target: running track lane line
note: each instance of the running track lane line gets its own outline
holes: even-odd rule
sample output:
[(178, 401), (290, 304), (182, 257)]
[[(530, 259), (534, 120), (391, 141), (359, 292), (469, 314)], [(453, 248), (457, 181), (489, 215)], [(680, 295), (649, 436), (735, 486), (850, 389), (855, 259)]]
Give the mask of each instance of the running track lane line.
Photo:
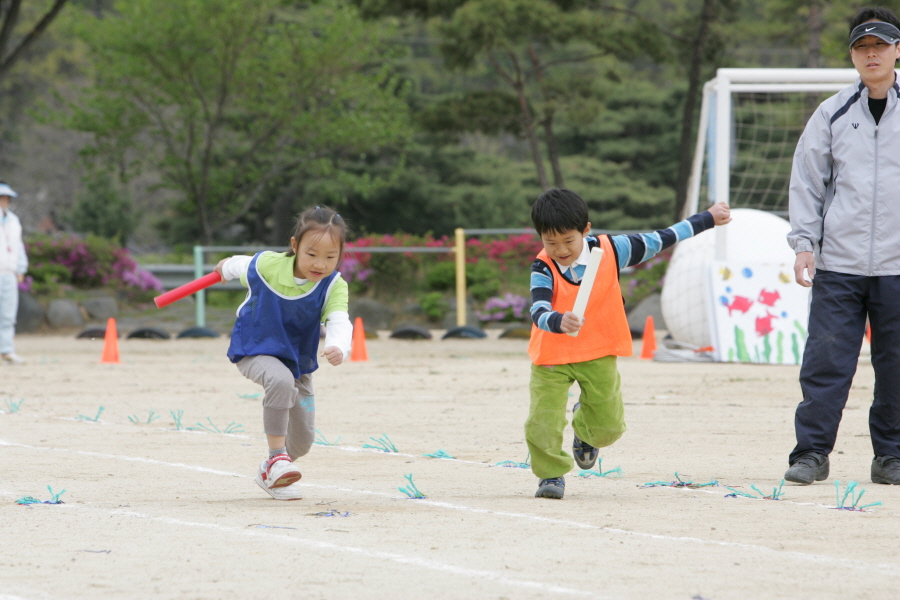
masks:
[[(479, 514), (486, 514), (567, 526), (584, 529), (593, 529), (617, 534), (650, 539), (745, 549), (808, 561), (838, 564), (846, 567), (865, 571), (875, 569), (900, 575), (900, 565), (871, 563), (843, 558), (774, 549), (766, 546), (705, 539), (685, 536), (670, 536), (594, 525), (575, 521), (545, 517), (528, 513), (518, 513), (476, 508), (444, 502), (422, 499), (411, 501), (416, 504)], [(185, 469), (205, 473), (233, 477), (250, 478), (250, 476), (193, 465), (181, 463), (172, 463), (146, 458), (107, 454), (89, 451), (33, 446), (0, 440), (0, 446), (15, 447), (30, 449), (63, 452), (95, 457), (138, 462)], [(391, 499), (406, 499), (391, 494), (369, 490), (361, 490), (337, 486), (304, 483), (298, 482), (303, 487), (343, 492), (361, 495), (379, 496)]]
[[(295, 544), (318, 550), (352, 554), (359, 556), (393, 562), (422, 569), (434, 570), (472, 579), (481, 579), (508, 586), (555, 593), (601, 599), (610, 599), (610, 596), (601, 596), (591, 592), (537, 581), (516, 579), (491, 571), (466, 568), (433, 560), (380, 551), (374, 551), (359, 547), (342, 545), (278, 533), (219, 525), (214, 523), (207, 523), (188, 521), (167, 517), (152, 516), (131, 511), (101, 509), (82, 505), (76, 506), (69, 507), (114, 515), (142, 519), (180, 527), (201, 528), (239, 536), (260, 538), (264, 540)], [(8, 492), (0, 491), (0, 495), (16, 495)]]

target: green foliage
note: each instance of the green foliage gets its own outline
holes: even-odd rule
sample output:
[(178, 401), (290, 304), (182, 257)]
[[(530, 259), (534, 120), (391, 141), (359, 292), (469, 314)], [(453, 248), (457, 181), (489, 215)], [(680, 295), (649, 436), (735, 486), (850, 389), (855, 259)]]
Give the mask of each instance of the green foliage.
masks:
[[(422, 236), (430, 231), (440, 235), (451, 235), (454, 228), (523, 227), (529, 226), (530, 205), (535, 195), (533, 172), (529, 166), (504, 157), (487, 155), (456, 146), (429, 145), (418, 143), (409, 147), (405, 157), (405, 168), (389, 183), (382, 188), (367, 195), (351, 194), (347, 207), (341, 209), (341, 214), (352, 224), (363, 223), (368, 232), (394, 232), (399, 230)], [(321, 198), (311, 194), (308, 199), (316, 203)], [(377, 175), (380, 169), (376, 166), (372, 169)]]
[(60, 291), (66, 289), (66, 285), (71, 283), (72, 278), (72, 274), (70, 270), (64, 266), (59, 264), (43, 264), (29, 268), (28, 275), (32, 278), (30, 291), (34, 294), (40, 296), (49, 296), (53, 297), (58, 296)]
[[(389, 51), (379, 38), (387, 29), (363, 24), (352, 10), (335, 0), (293, 10), (274, 0), (184, 0), (175, 4), (149, 0), (117, 2), (116, 11), (99, 18), (85, 13), (77, 32), (92, 48), (95, 81), (72, 106), (65, 123), (71, 128), (93, 134), (93, 142), (85, 148), (84, 156), (98, 168), (117, 168), (126, 179), (144, 170), (158, 173), (161, 185), (177, 192), (179, 199), (172, 205), (173, 217), (194, 217), (193, 234), (208, 242), (270, 195), (272, 185), (287, 174), (334, 178), (352, 187), (352, 178), (336, 169), (336, 160), (402, 141), (407, 135), (406, 106), (398, 96), (384, 63)], [(180, 236), (191, 235), (191, 229), (175, 224)]]
[(431, 321), (437, 323), (441, 321), (450, 311), (450, 306), (442, 293), (437, 291), (424, 294), (419, 297), (419, 303), (424, 312)]
[(480, 91), (476, 90), (465, 93), (462, 97), (452, 97), (444, 99), (422, 110), (417, 117), (418, 122), (424, 131), (437, 134), (445, 134), (452, 138), (458, 137), (461, 132), (479, 132), (491, 135), (506, 133), (518, 136), (522, 135), (522, 125), (518, 113), (518, 101), (514, 95), (496, 90)]
[(484, 261), (477, 262), (468, 264), (466, 268), (466, 279), (472, 283), (467, 285), (469, 294), (475, 299), (482, 301), (497, 294), (500, 290), (501, 284), (501, 271), (499, 266), (495, 263)]
[(564, 158), (562, 162), (569, 174), (569, 187), (580, 194), (588, 204), (591, 223), (594, 228), (619, 230), (650, 229), (671, 226), (671, 208), (672, 188), (668, 186), (653, 186), (645, 179), (636, 179), (627, 164), (599, 160), (581, 155)]
[(219, 308), (232, 308), (237, 306), (245, 299), (247, 295), (246, 291), (238, 290), (216, 290), (214, 287), (206, 292), (206, 302), (208, 306)]
[(456, 264), (453, 262), (441, 262), (432, 267), (426, 274), (425, 279), (426, 287), (437, 292), (445, 292), (455, 289), (456, 283)]
[(133, 231), (136, 223), (133, 213), (133, 203), (121, 190), (116, 187), (108, 175), (98, 175), (88, 180), (85, 191), (80, 194), (71, 214), (71, 225), (79, 232), (115, 240), (124, 245)]
[[(501, 270), (499, 266), (492, 262), (481, 261), (467, 263), (466, 270), (466, 284), (468, 293), (476, 300), (484, 300), (500, 291), (503, 280)], [(427, 289), (433, 290), (437, 293), (455, 290), (456, 286), (456, 267), (454, 262), (443, 262), (435, 265), (425, 274), (425, 282)]]

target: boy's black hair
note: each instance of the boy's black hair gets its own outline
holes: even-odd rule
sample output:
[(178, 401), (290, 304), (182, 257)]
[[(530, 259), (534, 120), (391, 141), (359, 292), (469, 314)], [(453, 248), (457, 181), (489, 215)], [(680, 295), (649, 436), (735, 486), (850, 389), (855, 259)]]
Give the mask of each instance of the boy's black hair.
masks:
[(583, 232), (588, 224), (588, 206), (581, 196), (574, 192), (566, 189), (551, 188), (542, 193), (537, 199), (532, 206), (531, 218), (535, 229), (540, 236), (546, 233), (562, 233), (573, 230)]
[(852, 32), (856, 27), (865, 22), (875, 20), (891, 24), (900, 29), (900, 21), (893, 11), (887, 8), (881, 7), (867, 7), (859, 10), (850, 24), (850, 32)]

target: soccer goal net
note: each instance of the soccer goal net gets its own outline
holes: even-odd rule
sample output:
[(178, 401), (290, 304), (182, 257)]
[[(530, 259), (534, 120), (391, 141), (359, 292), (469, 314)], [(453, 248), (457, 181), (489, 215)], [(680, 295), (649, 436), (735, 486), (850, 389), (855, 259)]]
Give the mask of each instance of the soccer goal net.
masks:
[(768, 352), (764, 348), (775, 348), (770, 339), (788, 339), (806, 325), (804, 288), (793, 284), (793, 254), (786, 243), (789, 182), (794, 151), (808, 119), (824, 99), (855, 81), (857, 74), (854, 69), (718, 69), (716, 78), (705, 83), (694, 160), (684, 215), (690, 215), (722, 200), (733, 208), (734, 222), (678, 244), (667, 272), (661, 300), (666, 327), (676, 341), (696, 347), (713, 347), (716, 361), (768, 362), (795, 363), (802, 352), (802, 339), (797, 338), (797, 351), (783, 350)]
[(720, 201), (728, 202), (733, 208), (749, 208), (786, 214), (792, 157), (800, 136), (809, 118), (824, 99), (855, 81), (857, 74), (854, 69), (728, 69), (718, 69), (716, 78), (704, 85), (697, 141), (685, 215), (694, 214), (698, 209)]

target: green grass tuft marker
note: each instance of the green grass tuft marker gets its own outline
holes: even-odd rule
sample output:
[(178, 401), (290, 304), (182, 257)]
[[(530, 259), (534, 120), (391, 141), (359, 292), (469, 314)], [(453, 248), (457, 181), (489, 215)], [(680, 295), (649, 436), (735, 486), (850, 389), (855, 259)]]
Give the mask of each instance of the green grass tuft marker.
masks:
[[(144, 423), (149, 424), (155, 420), (161, 418), (160, 415), (155, 415), (155, 409), (151, 408), (148, 415), (147, 419)], [(129, 421), (135, 424), (137, 424), (141, 422), (140, 418), (135, 415), (133, 416), (128, 416)]]
[(326, 437), (317, 429), (315, 429), (316, 437), (314, 441), (315, 444), (327, 446), (337, 446), (338, 442), (342, 439), (340, 436), (333, 442), (328, 441)]
[(388, 437), (387, 434), (383, 434), (380, 438), (369, 437), (378, 445), (364, 444), (362, 448), (367, 448), (380, 450), (386, 453), (397, 453), (398, 450)]
[(446, 459), (451, 459), (455, 460), (455, 457), (446, 452), (442, 449), (440, 449), (435, 452), (430, 454), (423, 454), (422, 456), (431, 458)]
[(615, 474), (621, 476), (622, 472), (621, 465), (615, 468), (604, 472), (602, 468), (602, 458), (598, 458), (597, 470), (583, 470), (579, 471), (578, 476), (583, 478), (596, 477), (606, 477)]
[(4, 398), (4, 401), (7, 408), (6, 412), (11, 414), (18, 412), (21, 406), (25, 399), (21, 399), (17, 402), (14, 401), (8, 398)]
[(685, 481), (681, 479), (678, 472), (675, 472), (675, 477), (677, 481), (669, 481), (671, 482), (662, 481), (648, 482), (638, 487), (644, 488), (655, 487), (671, 487), (688, 488), (693, 489), (720, 485), (717, 480), (712, 480), (707, 483), (696, 483), (692, 481)]
[(79, 420), (95, 422), (99, 422), (100, 414), (106, 409), (102, 406), (100, 406), (97, 413), (95, 417), (92, 418), (84, 415), (80, 415), (76, 418)]
[(181, 421), (183, 416), (184, 412), (183, 410), (178, 410), (177, 413), (171, 409), (169, 412), (173, 419), (176, 430), (180, 431), (184, 429)]
[(422, 499), (427, 498), (417, 487), (414, 483), (412, 474), (408, 474), (403, 477), (409, 482), (409, 487), (399, 487), (398, 490), (406, 494), (409, 499)]
[[(860, 506), (858, 504), (866, 490), (860, 488), (857, 495), (858, 482), (851, 481), (846, 484), (843, 494), (841, 496), (840, 480), (836, 480), (834, 484), (836, 491), (836, 509), (841, 510), (847, 510), (863, 512), (865, 508), (882, 505), (881, 501)], [(848, 506), (845, 504), (849, 496), (852, 503)]]

